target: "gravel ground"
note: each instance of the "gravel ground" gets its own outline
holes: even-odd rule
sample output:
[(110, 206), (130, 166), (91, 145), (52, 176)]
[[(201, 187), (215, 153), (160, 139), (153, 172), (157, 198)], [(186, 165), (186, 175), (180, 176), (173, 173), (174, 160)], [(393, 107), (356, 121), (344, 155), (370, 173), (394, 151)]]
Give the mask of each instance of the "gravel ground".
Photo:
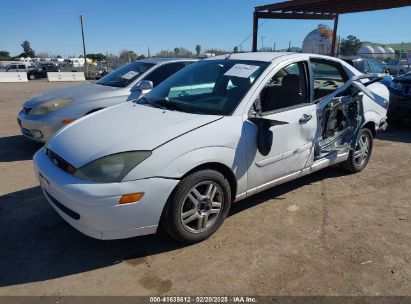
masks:
[(44, 90), (72, 84), (32, 81), (24, 84), (0, 84), (0, 295), (223, 295), (411, 295), (411, 227), (409, 213), (411, 206), (411, 135), (410, 126), (389, 130), (376, 139), (372, 158), (367, 168), (358, 175), (348, 175), (338, 168), (330, 168), (271, 189), (232, 206), (231, 214), (217, 233), (207, 241), (192, 246), (184, 247), (162, 235), (149, 236), (117, 241), (99, 241), (84, 236), (65, 223), (45, 201), (35, 178), (31, 158), (40, 145), (29, 142), (20, 135), (16, 115), (27, 98)]

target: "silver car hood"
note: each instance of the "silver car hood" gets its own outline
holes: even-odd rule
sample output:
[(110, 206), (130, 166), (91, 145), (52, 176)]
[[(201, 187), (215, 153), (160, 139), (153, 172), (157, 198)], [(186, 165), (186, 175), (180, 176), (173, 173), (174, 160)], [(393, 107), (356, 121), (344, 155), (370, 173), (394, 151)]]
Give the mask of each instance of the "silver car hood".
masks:
[(59, 131), (48, 143), (47, 147), (66, 161), (77, 168), (82, 166), (91, 161), (105, 156), (121, 152), (141, 150), (151, 150), (183, 134), (217, 120), (223, 116), (193, 114), (159, 109), (128, 102), (96, 112), (78, 120)]
[(59, 99), (63, 99), (70, 98), (77, 102), (83, 102), (117, 96), (125, 95), (129, 93), (129, 88), (120, 88), (100, 85), (93, 83), (83, 83), (75, 85), (59, 88), (47, 91), (28, 100), (24, 105), (31, 108), (34, 108), (43, 103), (52, 100)]

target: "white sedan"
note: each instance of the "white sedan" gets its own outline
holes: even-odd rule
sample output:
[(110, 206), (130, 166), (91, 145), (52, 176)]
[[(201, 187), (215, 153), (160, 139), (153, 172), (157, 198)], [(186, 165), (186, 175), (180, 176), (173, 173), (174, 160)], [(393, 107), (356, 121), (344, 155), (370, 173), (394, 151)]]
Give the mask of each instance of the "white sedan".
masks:
[(220, 227), (228, 213), (232, 202), (241, 200), (265, 189), (338, 163), (351, 172), (358, 172), (364, 169), (370, 159), (375, 133), (386, 126), (385, 119), (389, 93), (386, 87), (378, 82), (380, 75), (364, 75), (339, 59), (318, 55), (283, 53), (244, 53), (216, 57), (192, 64), (169, 78), (140, 99), (97, 112), (78, 120), (59, 131), (34, 157), (35, 168), (45, 196), (54, 209), (72, 226), (91, 237), (102, 239), (117, 239), (155, 233), (160, 225), (176, 240), (192, 243), (206, 239)]

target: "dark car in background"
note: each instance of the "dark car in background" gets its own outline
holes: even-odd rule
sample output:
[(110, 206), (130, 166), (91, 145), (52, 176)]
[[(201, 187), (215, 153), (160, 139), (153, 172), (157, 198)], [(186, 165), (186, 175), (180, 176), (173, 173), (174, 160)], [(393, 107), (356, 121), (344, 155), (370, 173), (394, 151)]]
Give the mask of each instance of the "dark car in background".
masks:
[(390, 104), (387, 115), (390, 122), (394, 123), (399, 122), (405, 119), (411, 119), (411, 72), (408, 72), (407, 74), (394, 78), (390, 85)]
[(47, 78), (47, 72), (60, 72), (59, 67), (52, 63), (44, 63), (42, 64), (41, 64), (36, 68), (28, 72), (27, 75), (28, 79), (32, 80), (37, 79), (43, 78)]
[[(378, 61), (374, 59), (364, 58), (358, 58), (354, 59), (344, 59), (344, 62), (345, 61), (354, 67), (359, 71), (365, 74), (370, 73), (385, 73), (385, 70), (382, 64)], [(387, 75), (381, 81), (388, 89), (393, 79), (393, 77), (389, 75)]]

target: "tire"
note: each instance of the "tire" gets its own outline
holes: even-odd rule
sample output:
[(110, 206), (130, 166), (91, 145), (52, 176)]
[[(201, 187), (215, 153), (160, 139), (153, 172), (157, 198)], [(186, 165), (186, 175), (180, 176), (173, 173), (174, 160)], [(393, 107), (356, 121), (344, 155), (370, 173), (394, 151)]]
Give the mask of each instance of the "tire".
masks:
[(35, 80), (36, 79), (35, 75), (31, 74), (29, 77), (30, 80)]
[[(177, 186), (170, 197), (165, 207), (161, 222), (162, 227), (168, 235), (180, 242), (191, 244), (203, 241), (217, 231), (225, 219), (229, 211), (231, 203), (231, 191), (230, 186), (226, 178), (219, 172), (212, 170), (202, 170), (193, 173), (184, 178)], [(211, 190), (211, 196), (206, 192)]]
[(357, 142), (355, 151), (352, 150), (350, 151), (348, 160), (342, 163), (342, 168), (351, 173), (357, 173), (362, 171), (367, 165), (372, 154), (373, 144), (373, 135), (371, 131), (367, 128), (363, 128), (360, 133), (359, 138)]

